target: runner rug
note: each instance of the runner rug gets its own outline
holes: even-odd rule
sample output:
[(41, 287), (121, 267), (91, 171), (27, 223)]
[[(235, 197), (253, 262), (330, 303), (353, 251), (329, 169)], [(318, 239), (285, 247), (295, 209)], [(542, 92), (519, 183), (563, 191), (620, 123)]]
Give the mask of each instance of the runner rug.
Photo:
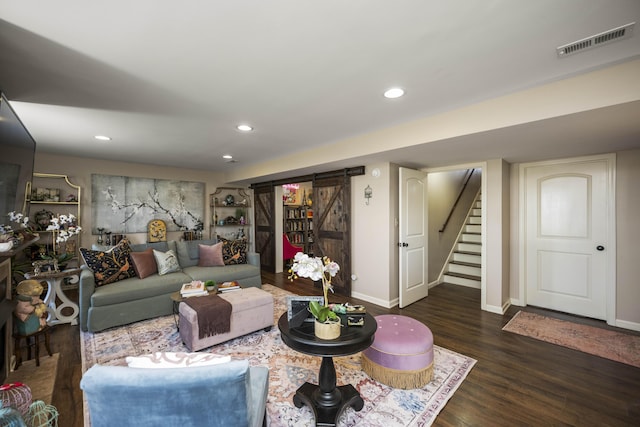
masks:
[[(338, 426), (419, 426), (430, 425), (461, 384), (477, 360), (434, 345), (434, 380), (421, 389), (407, 390), (395, 389), (374, 381), (361, 370), (361, 353), (350, 356), (334, 358), (338, 385), (351, 383), (360, 393), (365, 403), (363, 409), (357, 412), (350, 408), (345, 411), (339, 421)], [(314, 426), (313, 414), (307, 407), (295, 408), (292, 399), (298, 387), (306, 381), (317, 383), (321, 358), (305, 355), (292, 350), (281, 341), (279, 329), (275, 325), (269, 333), (262, 331), (250, 334), (207, 349), (203, 351), (224, 355), (230, 355), (235, 359), (248, 359), (252, 365), (268, 366), (270, 371), (267, 411), (270, 426)], [(135, 356), (160, 351), (188, 351), (181, 341), (172, 316), (166, 316), (92, 334), (81, 332), (83, 372), (96, 363), (107, 365), (126, 365), (125, 357), (131, 355)], [(292, 294), (279, 288), (265, 284), (262, 288), (274, 295), (274, 325), (282, 313), (286, 312), (286, 296)], [(85, 404), (85, 426), (89, 426)]]
[(4, 383), (14, 383), (19, 382), (27, 385), (31, 390), (33, 401), (42, 400), (47, 404), (51, 404), (57, 372), (59, 357), (59, 353), (55, 353), (50, 357), (46, 354), (40, 356), (40, 366), (36, 366), (35, 359), (23, 361), (20, 367), (16, 370), (10, 372)]
[(519, 311), (503, 328), (503, 330), (525, 336), (577, 350), (604, 358), (616, 361), (640, 368), (640, 336), (633, 335), (548, 317), (534, 313)]

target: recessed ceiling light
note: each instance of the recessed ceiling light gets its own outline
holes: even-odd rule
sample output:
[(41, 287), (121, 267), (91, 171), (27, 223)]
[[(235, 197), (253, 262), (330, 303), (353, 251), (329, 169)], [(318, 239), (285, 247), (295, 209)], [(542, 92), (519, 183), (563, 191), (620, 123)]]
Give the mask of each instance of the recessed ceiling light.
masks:
[(241, 124), (237, 126), (237, 129), (244, 132), (248, 132), (254, 130), (252, 129), (254, 128), (249, 125), (245, 124)]
[(105, 141), (110, 141), (111, 139), (110, 137), (102, 135), (96, 135), (94, 138), (98, 140)]
[(404, 90), (400, 88), (391, 88), (384, 92), (384, 96), (387, 98), (392, 99), (400, 97), (404, 95)]
[(223, 155), (223, 158), (226, 159), (231, 159), (234, 157), (231, 155)]

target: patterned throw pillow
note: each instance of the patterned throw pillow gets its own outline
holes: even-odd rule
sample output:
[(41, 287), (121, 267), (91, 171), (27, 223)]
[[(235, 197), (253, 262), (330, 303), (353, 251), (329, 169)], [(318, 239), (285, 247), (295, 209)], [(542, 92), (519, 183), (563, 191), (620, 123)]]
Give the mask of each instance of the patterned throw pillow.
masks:
[(246, 239), (228, 240), (218, 236), (218, 241), (223, 243), (222, 250), (223, 259), (225, 265), (242, 264), (246, 264), (247, 262), (246, 251), (247, 253), (247, 245), (248, 243)]
[(155, 258), (159, 275), (167, 274), (173, 272), (180, 271), (180, 266), (176, 255), (174, 251), (170, 250), (166, 252), (156, 251), (158, 250), (153, 249), (153, 254)]
[(127, 367), (140, 368), (171, 368), (194, 367), (208, 366), (217, 365), (230, 362), (232, 357), (225, 355), (218, 355), (210, 353), (164, 352), (157, 352), (152, 354), (135, 357), (131, 356), (126, 357)]
[(108, 251), (99, 251), (79, 248), (86, 265), (93, 271), (95, 280), (97, 286), (101, 286), (112, 283), (135, 276), (135, 271), (130, 261), (130, 248), (127, 240), (123, 239), (118, 244)]

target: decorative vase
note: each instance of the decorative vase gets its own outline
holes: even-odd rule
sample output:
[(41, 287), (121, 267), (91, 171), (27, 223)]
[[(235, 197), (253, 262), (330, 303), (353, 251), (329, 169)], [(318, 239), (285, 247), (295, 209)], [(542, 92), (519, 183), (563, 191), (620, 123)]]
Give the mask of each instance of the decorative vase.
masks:
[(340, 321), (329, 321), (322, 323), (315, 319), (315, 326), (314, 328), (315, 336), (321, 339), (327, 340), (331, 340), (335, 339), (339, 337), (341, 332), (341, 326)]

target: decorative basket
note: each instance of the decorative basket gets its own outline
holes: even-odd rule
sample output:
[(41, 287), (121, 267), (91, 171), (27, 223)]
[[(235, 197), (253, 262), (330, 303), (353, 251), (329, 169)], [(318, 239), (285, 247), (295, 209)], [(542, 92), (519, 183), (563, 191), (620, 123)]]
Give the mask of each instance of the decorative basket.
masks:
[(17, 382), (15, 383), (11, 383), (0, 386), (0, 399), (2, 407), (12, 407), (18, 410), (23, 416), (27, 414), (29, 407), (32, 403), (32, 393), (30, 388), (25, 384)]

